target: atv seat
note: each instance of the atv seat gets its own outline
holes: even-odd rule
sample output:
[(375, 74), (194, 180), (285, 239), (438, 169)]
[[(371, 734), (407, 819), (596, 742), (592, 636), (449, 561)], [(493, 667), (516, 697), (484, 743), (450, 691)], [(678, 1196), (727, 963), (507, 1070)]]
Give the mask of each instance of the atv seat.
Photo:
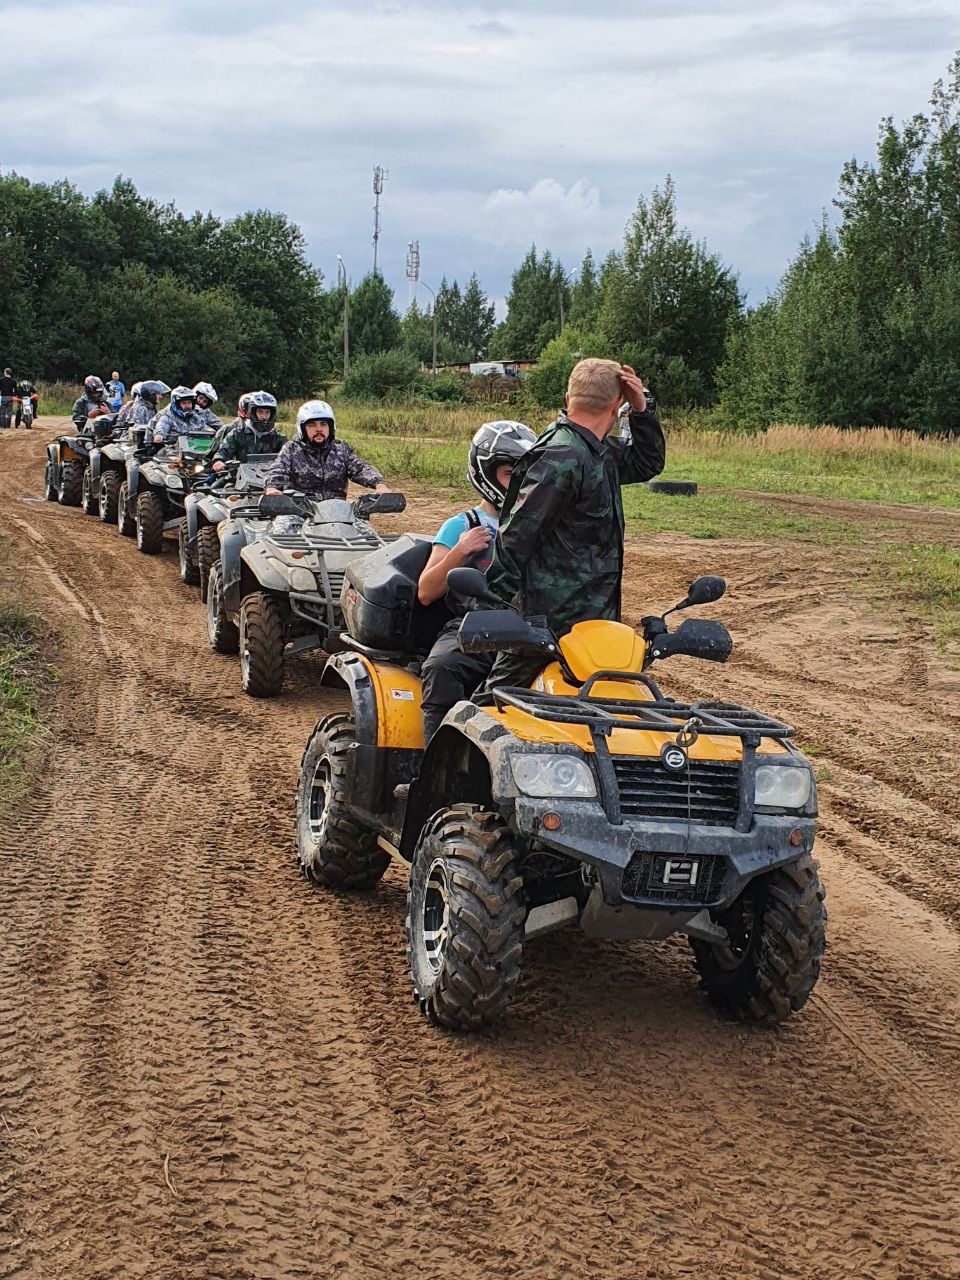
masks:
[(453, 616), (443, 599), (425, 607), (417, 598), (417, 583), (430, 555), (433, 539), (422, 535), (404, 534), (387, 544), (351, 562), (346, 569), (341, 599), (346, 634), (360, 651), (375, 654), (422, 656), (429, 652), (440, 631)]

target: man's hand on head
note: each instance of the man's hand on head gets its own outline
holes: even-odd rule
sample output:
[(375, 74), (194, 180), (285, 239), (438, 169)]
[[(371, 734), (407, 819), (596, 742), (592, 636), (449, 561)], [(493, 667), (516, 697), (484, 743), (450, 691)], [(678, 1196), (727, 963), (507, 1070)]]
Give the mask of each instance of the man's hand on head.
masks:
[(630, 404), (632, 410), (641, 413), (646, 410), (646, 399), (642, 381), (636, 374), (632, 367), (622, 364), (621, 369), (620, 380), (624, 399)]

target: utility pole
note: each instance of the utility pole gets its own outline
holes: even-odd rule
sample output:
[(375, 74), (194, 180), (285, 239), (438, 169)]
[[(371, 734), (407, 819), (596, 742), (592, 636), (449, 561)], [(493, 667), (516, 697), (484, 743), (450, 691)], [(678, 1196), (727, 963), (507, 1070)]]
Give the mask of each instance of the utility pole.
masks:
[(338, 264), (338, 284), (342, 276), (344, 295), (344, 322), (343, 345), (343, 375), (345, 380), (349, 372), (349, 290), (346, 267), (340, 254), (336, 255)]
[(373, 269), (374, 276), (378, 273), (378, 244), (380, 233), (380, 197), (382, 193), (385, 180), (389, 177), (389, 173), (379, 165), (374, 168), (373, 189), (375, 196), (373, 246), (374, 250)]
[(435, 292), (423, 281), (419, 279), (419, 284), (428, 289), (433, 299), (432, 316), (432, 372), (436, 373), (437, 363), (437, 328), (436, 297)]

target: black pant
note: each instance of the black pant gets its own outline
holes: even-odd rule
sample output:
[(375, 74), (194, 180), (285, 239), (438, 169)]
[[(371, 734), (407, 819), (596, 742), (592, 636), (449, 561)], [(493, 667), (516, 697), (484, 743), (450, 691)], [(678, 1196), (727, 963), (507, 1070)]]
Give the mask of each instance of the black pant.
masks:
[(423, 665), (421, 673), (424, 738), (425, 745), (430, 741), (447, 712), (458, 702), (471, 696), (489, 673), (495, 657), (494, 653), (465, 654), (457, 647), (457, 632), (460, 620), (454, 620), (442, 630)]

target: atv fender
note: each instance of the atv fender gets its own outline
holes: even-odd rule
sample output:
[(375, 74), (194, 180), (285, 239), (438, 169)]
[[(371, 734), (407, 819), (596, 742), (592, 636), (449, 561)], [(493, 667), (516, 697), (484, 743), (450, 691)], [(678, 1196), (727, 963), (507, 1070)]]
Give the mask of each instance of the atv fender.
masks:
[(287, 567), (271, 553), (264, 543), (258, 541), (244, 547), (239, 555), (262, 591), (274, 592), (287, 596), (291, 590), (289, 578), (284, 571)]
[(49, 464), (54, 468), (58, 468), (60, 463), (60, 440), (54, 440), (47, 445), (47, 455)]
[(91, 479), (90, 483), (95, 493), (98, 490), (101, 473), (101, 449), (95, 448), (90, 451), (88, 456)]
[(132, 504), (139, 492), (140, 472), (140, 460), (134, 456), (127, 459), (126, 472), (129, 499)]
[(345, 650), (331, 656), (326, 663), (321, 680), (321, 686), (345, 688), (350, 693), (356, 733), (356, 748), (351, 754), (351, 775), (347, 790), (358, 813), (382, 814), (395, 807), (394, 790), (397, 786), (409, 784), (419, 769), (423, 753), (423, 738), (419, 679), (405, 668)]
[(247, 539), (243, 526), (230, 521), (220, 525), (220, 555), (222, 567), (224, 607), (229, 614), (237, 614), (240, 610), (242, 566), (241, 554), (246, 545)]
[(197, 495), (192, 493), (187, 495), (184, 503), (187, 534), (187, 543), (191, 548), (196, 538), (199, 527), (199, 514), (198, 510), (200, 500)]

